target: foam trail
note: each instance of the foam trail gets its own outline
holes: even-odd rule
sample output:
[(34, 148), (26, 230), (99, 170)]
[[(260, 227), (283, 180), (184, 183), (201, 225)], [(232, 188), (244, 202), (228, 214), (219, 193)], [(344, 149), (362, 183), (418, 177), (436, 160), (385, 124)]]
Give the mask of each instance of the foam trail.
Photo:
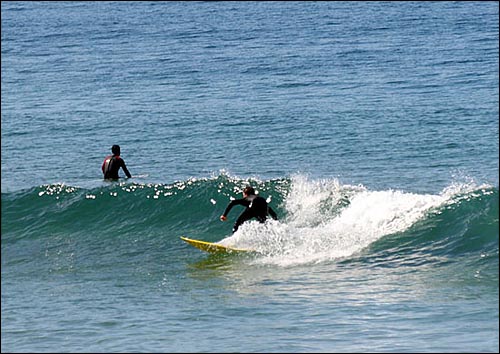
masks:
[(319, 262), (351, 256), (385, 235), (403, 232), (420, 220), (432, 209), (438, 207), (447, 201), (453, 193), (445, 193), (438, 195), (406, 193), (401, 191), (370, 191), (362, 186), (341, 185), (337, 180), (310, 181), (300, 176), (293, 180), (290, 192), (284, 204), (287, 212), (286, 219), (278, 221), (269, 220), (265, 225), (254, 222), (246, 223), (233, 235), (221, 242), (242, 247), (251, 248), (261, 252), (263, 256), (255, 260), (259, 262), (278, 264), (284, 266)]

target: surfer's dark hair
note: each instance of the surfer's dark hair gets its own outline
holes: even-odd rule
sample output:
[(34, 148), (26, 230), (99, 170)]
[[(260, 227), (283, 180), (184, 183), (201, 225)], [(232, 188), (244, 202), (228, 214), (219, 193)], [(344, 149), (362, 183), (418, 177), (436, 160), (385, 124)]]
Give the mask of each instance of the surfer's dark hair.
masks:
[(255, 191), (253, 187), (249, 186), (248, 186), (242, 191), (247, 195), (255, 195)]
[(116, 155), (120, 155), (120, 146), (118, 145), (113, 145), (111, 149), (112, 153)]

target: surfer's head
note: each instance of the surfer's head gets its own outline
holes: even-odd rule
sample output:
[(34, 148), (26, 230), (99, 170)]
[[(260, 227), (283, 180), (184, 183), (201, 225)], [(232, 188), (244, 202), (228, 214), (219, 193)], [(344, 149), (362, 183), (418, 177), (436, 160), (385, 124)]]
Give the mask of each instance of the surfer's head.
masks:
[(113, 145), (111, 149), (112, 153), (115, 155), (120, 155), (120, 146), (118, 145)]
[(255, 195), (255, 191), (253, 187), (249, 186), (248, 186), (243, 190), (243, 194), (247, 196), (251, 195)]

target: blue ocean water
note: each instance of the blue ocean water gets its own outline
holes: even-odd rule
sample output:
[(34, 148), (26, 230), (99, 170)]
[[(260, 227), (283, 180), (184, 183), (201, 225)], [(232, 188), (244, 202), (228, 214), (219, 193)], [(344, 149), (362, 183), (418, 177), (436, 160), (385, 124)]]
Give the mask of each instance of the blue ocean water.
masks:
[[(499, 106), (498, 2), (5, 2), (1, 3), (2, 38), (1, 175), (2, 211), (1, 350), (10, 352), (499, 352), (498, 264)], [(278, 213), (279, 221), (245, 224), (233, 236), (230, 229), (240, 210), (233, 209), (226, 224), (217, 219), (231, 198), (239, 197), (246, 184), (253, 184)], [(259, 250), (259, 254), (223, 257), (209, 256), (181, 241), (180, 235)], [(113, 183), (102, 181), (101, 164), (113, 144), (118, 144), (133, 178)]]

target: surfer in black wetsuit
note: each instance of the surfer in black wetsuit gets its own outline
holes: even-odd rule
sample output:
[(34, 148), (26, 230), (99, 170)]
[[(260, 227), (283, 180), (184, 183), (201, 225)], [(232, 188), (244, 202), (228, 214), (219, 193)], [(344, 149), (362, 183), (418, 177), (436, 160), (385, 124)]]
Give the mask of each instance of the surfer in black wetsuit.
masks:
[(238, 229), (241, 224), (255, 217), (259, 222), (264, 223), (269, 215), (275, 220), (277, 220), (277, 215), (273, 209), (268, 204), (264, 198), (256, 195), (253, 187), (247, 186), (243, 191), (243, 198), (234, 200), (230, 202), (220, 219), (222, 221), (227, 221), (227, 215), (234, 205), (244, 205), (246, 208), (238, 218), (233, 227), (233, 234)]
[(132, 177), (125, 164), (124, 160), (120, 156), (120, 145), (113, 145), (111, 149), (113, 154), (106, 157), (102, 165), (102, 171), (104, 175), (104, 179), (108, 179), (117, 180), (119, 177), (118, 173), (120, 168), (122, 168), (127, 177), (130, 178)]

